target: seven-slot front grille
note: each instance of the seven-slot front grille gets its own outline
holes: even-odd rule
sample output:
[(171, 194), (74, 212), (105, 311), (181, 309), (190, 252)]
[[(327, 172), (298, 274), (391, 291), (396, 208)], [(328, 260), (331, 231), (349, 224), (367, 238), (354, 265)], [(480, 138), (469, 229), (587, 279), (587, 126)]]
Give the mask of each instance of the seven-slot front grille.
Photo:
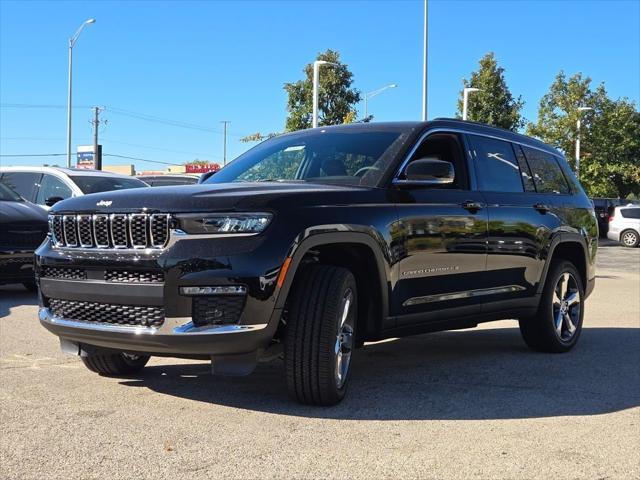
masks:
[(135, 213), (137, 214), (55, 215), (50, 216), (50, 230), (54, 244), (59, 247), (102, 248), (129, 249), (164, 248), (169, 238), (170, 218), (169, 214), (157, 214)]
[(94, 322), (118, 325), (141, 326), (148, 327), (146, 326), (158, 327), (162, 325), (164, 321), (164, 308), (156, 306), (142, 306), (67, 300), (48, 298), (49, 307), (55, 316), (67, 320)]

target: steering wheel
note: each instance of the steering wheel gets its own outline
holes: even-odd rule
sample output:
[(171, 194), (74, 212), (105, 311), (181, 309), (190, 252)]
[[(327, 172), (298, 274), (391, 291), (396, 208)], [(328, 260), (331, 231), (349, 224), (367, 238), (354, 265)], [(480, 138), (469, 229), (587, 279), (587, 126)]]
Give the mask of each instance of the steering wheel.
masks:
[(369, 170), (374, 170), (381, 171), (381, 169), (375, 166), (364, 166), (356, 171), (354, 175), (355, 176), (360, 176), (367, 172)]

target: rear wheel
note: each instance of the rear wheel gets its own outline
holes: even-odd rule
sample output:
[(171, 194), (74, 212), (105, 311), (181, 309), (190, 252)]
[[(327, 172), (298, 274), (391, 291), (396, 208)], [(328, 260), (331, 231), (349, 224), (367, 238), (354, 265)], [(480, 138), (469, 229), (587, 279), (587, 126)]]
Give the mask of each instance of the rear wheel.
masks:
[(285, 338), (285, 366), (288, 391), (290, 396), (301, 403), (319, 405), (334, 405), (341, 401), (346, 392), (349, 378), (352, 354), (354, 347), (357, 312), (357, 292), (355, 279), (352, 273), (345, 268), (322, 265), (313, 265), (308, 267), (297, 276), (288, 314)]
[(576, 344), (581, 332), (584, 312), (584, 290), (580, 276), (573, 264), (566, 261), (558, 261), (551, 265), (537, 313), (532, 317), (519, 319), (521, 333), (526, 344), (531, 348), (539, 351), (559, 353), (568, 351)]
[(640, 242), (640, 237), (638, 233), (633, 230), (626, 230), (621, 233), (620, 237), (620, 241), (622, 245), (629, 248), (633, 248), (637, 247)]
[(137, 373), (146, 365), (150, 358), (149, 356), (137, 355), (120, 352), (116, 353), (92, 354), (85, 357), (81, 357), (84, 364), (91, 371), (104, 375), (124, 375)]

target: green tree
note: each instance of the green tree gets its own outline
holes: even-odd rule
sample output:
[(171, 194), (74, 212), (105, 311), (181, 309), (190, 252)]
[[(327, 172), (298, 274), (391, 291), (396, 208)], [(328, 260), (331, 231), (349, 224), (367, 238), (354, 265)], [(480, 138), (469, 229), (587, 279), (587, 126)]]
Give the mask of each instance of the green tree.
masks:
[[(632, 193), (640, 192), (640, 117), (634, 104), (625, 99), (613, 100), (609, 98), (603, 83), (592, 89), (590, 78), (578, 73), (568, 78), (562, 70), (556, 77), (549, 90), (540, 101), (537, 122), (527, 126), (527, 133), (537, 137), (562, 151), (575, 171), (576, 164), (575, 151), (575, 142), (577, 135), (577, 120), (581, 118), (581, 142), (580, 179), (589, 196), (625, 197)], [(592, 109), (581, 113), (579, 107), (588, 107)]]
[[(525, 122), (520, 112), (524, 104), (520, 96), (515, 99), (507, 86), (504, 76), (504, 68), (498, 66), (494, 53), (490, 52), (480, 60), (478, 70), (471, 73), (470, 79), (463, 79), (463, 87), (473, 87), (481, 90), (472, 94), (468, 103), (467, 116), (468, 120), (479, 122), (511, 130), (517, 131), (524, 126)], [(457, 110), (458, 118), (462, 118), (463, 102), (463, 90), (461, 90)]]
[[(341, 124), (355, 117), (355, 106), (361, 99), (361, 93), (352, 87), (353, 75), (345, 64), (340, 61), (340, 56), (338, 52), (329, 49), (317, 56), (317, 60), (322, 60), (338, 64), (334, 66), (322, 66), (319, 80), (318, 126)], [(285, 83), (284, 88), (288, 95), (287, 108), (288, 115), (285, 127), (288, 132), (312, 127), (313, 64), (307, 64), (304, 70), (305, 78), (293, 83)]]

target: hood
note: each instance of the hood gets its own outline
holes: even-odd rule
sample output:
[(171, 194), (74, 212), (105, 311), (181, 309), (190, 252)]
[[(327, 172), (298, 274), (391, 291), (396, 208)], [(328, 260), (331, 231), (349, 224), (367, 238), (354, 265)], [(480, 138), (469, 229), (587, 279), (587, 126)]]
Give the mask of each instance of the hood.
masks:
[(339, 197), (344, 197), (345, 201), (356, 192), (363, 192), (371, 189), (362, 187), (306, 183), (261, 182), (257, 183), (246, 183), (204, 184), (134, 189), (106, 192), (75, 197), (59, 202), (52, 208), (51, 213), (80, 212), (94, 213), (135, 212), (143, 211), (172, 213), (176, 212), (223, 211), (241, 211), (276, 208), (282, 204), (290, 205), (294, 198), (296, 202), (312, 198), (325, 200), (329, 197), (334, 201), (340, 201)]
[(36, 205), (26, 201), (0, 201), (0, 224), (33, 223), (35, 224), (42, 223), (47, 224), (47, 212), (42, 208)]

